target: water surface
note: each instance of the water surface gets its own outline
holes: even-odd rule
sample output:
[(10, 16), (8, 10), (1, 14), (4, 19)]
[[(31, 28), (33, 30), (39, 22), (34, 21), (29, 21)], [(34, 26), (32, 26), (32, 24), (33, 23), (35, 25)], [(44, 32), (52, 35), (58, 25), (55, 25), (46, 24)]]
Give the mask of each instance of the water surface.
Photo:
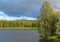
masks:
[(48, 40), (44, 40), (40, 39), (39, 34), (37, 30), (0, 30), (0, 42), (60, 42), (60, 41), (56, 41), (50, 40), (46, 41)]
[(40, 39), (39, 34), (37, 30), (0, 30), (0, 42), (39, 42), (39, 37)]

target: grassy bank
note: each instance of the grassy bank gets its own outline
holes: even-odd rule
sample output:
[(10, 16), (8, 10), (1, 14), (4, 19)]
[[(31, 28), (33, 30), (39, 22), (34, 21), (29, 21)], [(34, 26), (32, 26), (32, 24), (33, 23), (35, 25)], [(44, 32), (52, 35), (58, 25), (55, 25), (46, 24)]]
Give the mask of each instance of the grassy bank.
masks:
[(52, 36), (47, 38), (50, 40), (51, 39), (55, 41), (60, 41), (60, 37), (58, 36)]
[(10, 27), (12, 28), (8, 27), (6, 28), (0, 28), (0, 30), (37, 30), (39, 28), (35, 27)]

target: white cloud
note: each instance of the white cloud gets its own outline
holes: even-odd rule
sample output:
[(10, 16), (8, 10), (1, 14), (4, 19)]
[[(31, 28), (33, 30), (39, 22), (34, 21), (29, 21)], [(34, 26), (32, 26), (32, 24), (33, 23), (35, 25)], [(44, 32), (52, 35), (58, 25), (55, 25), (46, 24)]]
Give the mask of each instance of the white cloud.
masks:
[(0, 11), (0, 20), (25, 20), (23, 19), (28, 20), (36, 20), (36, 18), (29, 17), (25, 16), (17, 17), (11, 17), (7, 15), (3, 12)]
[(50, 4), (53, 10), (56, 11), (60, 11), (60, 0), (43, 0), (46, 1), (50, 2)]
[(16, 19), (23, 19), (32, 20), (36, 20), (36, 18), (29, 17), (23, 16), (20, 17)]
[(60, 0), (40, 0), (41, 2), (40, 1), (41, 4), (40, 5), (44, 3), (42, 2), (48, 1), (49, 2), (51, 6), (54, 11), (60, 11)]

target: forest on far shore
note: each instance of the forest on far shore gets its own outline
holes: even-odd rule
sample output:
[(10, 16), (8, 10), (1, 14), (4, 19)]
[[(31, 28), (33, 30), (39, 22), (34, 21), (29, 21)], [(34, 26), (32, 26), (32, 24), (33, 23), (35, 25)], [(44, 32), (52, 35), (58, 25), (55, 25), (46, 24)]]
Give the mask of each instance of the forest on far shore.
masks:
[(16, 20), (10, 21), (4, 20), (0, 20), (0, 28), (6, 28), (10, 27), (8, 28), (17, 27), (37, 27), (37, 20)]

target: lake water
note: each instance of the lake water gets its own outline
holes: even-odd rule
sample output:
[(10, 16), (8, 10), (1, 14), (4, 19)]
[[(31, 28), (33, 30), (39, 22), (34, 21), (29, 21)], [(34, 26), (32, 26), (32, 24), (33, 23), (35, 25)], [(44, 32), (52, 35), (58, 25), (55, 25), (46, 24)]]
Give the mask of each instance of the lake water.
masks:
[(60, 41), (56, 41), (48, 40), (50, 41), (45, 40), (41, 40), (39, 36), (39, 34), (37, 30), (0, 30), (0, 42), (60, 42)]
[(40, 36), (39, 38), (39, 34), (37, 30), (0, 30), (0, 42), (39, 42)]

